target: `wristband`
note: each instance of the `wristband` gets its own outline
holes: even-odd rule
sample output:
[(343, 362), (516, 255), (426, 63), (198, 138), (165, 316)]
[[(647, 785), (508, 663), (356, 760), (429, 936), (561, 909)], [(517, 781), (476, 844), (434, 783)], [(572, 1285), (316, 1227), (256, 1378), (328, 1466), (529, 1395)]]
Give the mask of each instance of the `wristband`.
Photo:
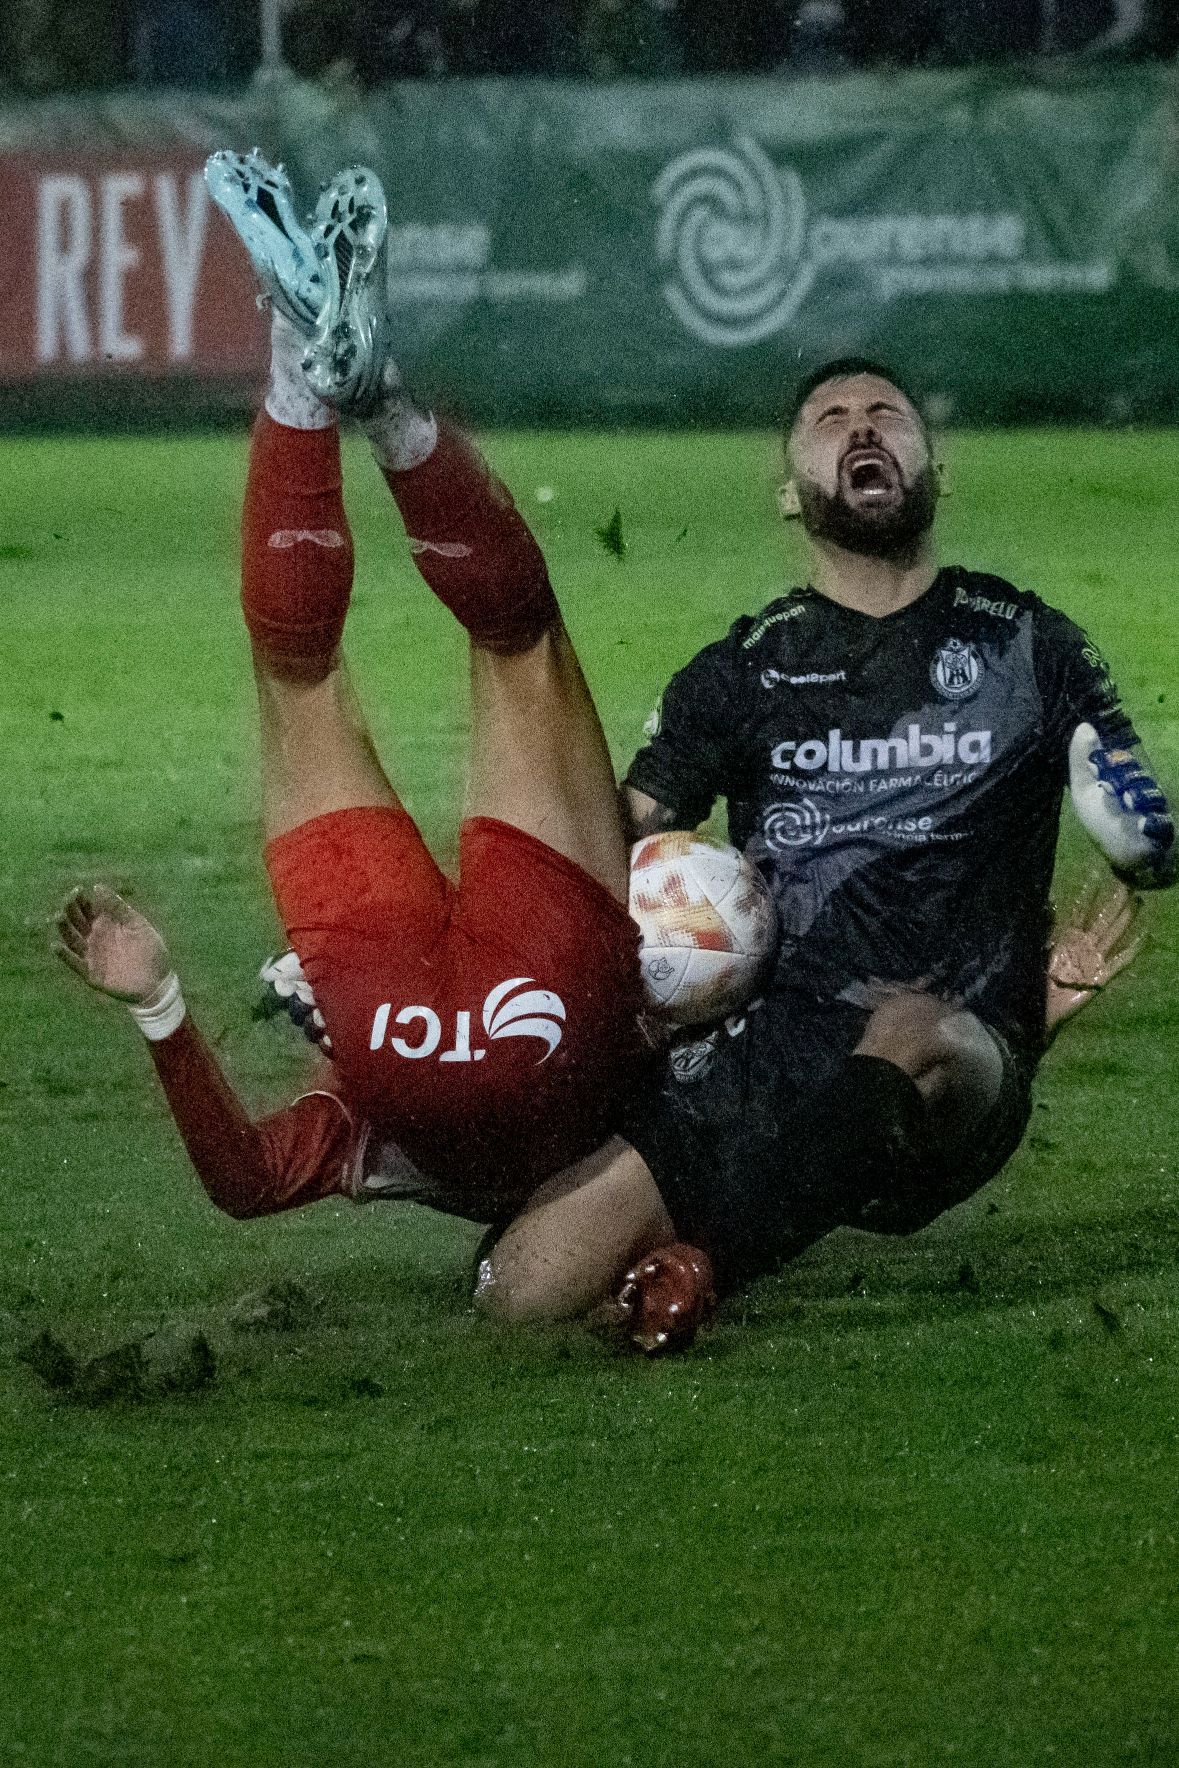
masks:
[(182, 996), (179, 979), (175, 972), (171, 972), (148, 1000), (138, 1005), (128, 1004), (131, 1016), (149, 1041), (159, 1042), (174, 1034), (186, 1017), (186, 1007)]

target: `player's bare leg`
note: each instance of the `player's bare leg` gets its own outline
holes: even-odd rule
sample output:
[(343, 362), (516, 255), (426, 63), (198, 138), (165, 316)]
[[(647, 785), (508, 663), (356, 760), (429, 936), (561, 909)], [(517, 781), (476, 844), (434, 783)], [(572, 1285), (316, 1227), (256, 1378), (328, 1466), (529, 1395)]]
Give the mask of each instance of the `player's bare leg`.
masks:
[(472, 710), (471, 757), (467, 815), (493, 817), (530, 833), (582, 867), (625, 904), (628, 892), (629, 855), (619, 810), (613, 766), (595, 707), (570, 639), (558, 621), (526, 653), (505, 657), (473, 645), (471, 656)]
[[(494, 818), (538, 838), (592, 875), (623, 903), (627, 898), (628, 849), (618, 808), (614, 772), (598, 716), (551, 589), (541, 553), (502, 483), (491, 474), (472, 444), (444, 427), (429, 452), (422, 455), (423, 419), (406, 400), (394, 378), (383, 408), (365, 426), (402, 514), (418, 566), (429, 585), (467, 629), (471, 639), (471, 761), (466, 809), (468, 816)], [(418, 438), (416, 464), (404, 466), (406, 439)]]
[(265, 408), (254, 430), (243, 520), (243, 608), (250, 633), (259, 708), (264, 835), (267, 842), (312, 818), (338, 809), (399, 804), (377, 757), (347, 671), (340, 642), (352, 584), (353, 559), (350, 533), (342, 499), (338, 428), (335, 415), (306, 389), (300, 368), (305, 339), (277, 312), (272, 323), (272, 367)]
[(618, 1138), (543, 1186), (500, 1237), (481, 1266), (475, 1300), (483, 1312), (510, 1323), (581, 1316), (616, 1294), (628, 1270), (648, 1252), (677, 1240), (675, 1227), (645, 1162), (627, 1143)]
[(891, 995), (874, 1010), (854, 1055), (890, 1062), (914, 1083), (926, 1106), (926, 1139), (939, 1153), (951, 1157), (965, 1147), (971, 1132), (997, 1101), (1003, 1074), (1002, 1054), (992, 1035), (974, 1014), (922, 993), (908, 992)]

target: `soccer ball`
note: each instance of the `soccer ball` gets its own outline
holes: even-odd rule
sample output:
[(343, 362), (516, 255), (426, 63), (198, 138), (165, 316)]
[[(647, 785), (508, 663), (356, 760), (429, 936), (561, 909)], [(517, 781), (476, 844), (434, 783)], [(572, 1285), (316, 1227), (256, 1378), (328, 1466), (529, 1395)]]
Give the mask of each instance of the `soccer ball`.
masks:
[(676, 1026), (698, 1025), (730, 1016), (748, 1002), (777, 936), (773, 899), (761, 874), (736, 849), (693, 832), (670, 831), (645, 838), (632, 847), (628, 910), (642, 933), (640, 960), (646, 993), (652, 1008)]

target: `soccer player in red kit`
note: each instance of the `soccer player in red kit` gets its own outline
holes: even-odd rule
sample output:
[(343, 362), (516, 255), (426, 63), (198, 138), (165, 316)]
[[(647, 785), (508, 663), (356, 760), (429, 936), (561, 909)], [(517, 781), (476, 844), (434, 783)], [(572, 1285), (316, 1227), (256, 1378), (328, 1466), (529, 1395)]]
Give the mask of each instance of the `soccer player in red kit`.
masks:
[[(358, 1196), (389, 1143), (416, 1169), (410, 1192), (484, 1221), (505, 1219), (553, 1172), (597, 1149), (612, 1132), (617, 1101), (640, 1056), (638, 934), (627, 914), (627, 850), (606, 743), (536, 544), (506, 490), (465, 437), (416, 409), (402, 390), (387, 340), (384, 195), (374, 174), (353, 167), (324, 190), (309, 230), (296, 219), (286, 179), (256, 155), (215, 154), (206, 171), (211, 191), (244, 240), (272, 306), (272, 365), (265, 405), (253, 432), (243, 520), (242, 604), (253, 653), (260, 713), (265, 857), (279, 911), (325, 1022), (333, 1059), (323, 1085), (271, 1119), (251, 1123), (189, 1017), (159, 936), (126, 902), (100, 887), (73, 893), (59, 919), (59, 955), (92, 985), (126, 999), (143, 1030), (189, 1154), (213, 1200), (237, 1216), (255, 1215), (341, 1192)], [(457, 886), (443, 875), (381, 766), (361, 714), (340, 648), (353, 575), (353, 550), (341, 493), (339, 415), (361, 422), (402, 516), (420, 574), (471, 635), (470, 771)]]

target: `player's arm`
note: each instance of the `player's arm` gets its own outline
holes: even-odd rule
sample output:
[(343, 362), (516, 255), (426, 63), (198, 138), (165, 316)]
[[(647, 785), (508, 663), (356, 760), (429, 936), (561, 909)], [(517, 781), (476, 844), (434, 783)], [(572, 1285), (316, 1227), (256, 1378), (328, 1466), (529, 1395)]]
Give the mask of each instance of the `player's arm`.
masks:
[(1077, 727), (1070, 742), (1069, 759), (1070, 792), (1080, 821), (1107, 858), (1117, 877), (1139, 889), (1163, 888), (1176, 882), (1175, 828), (1169, 805), (1137, 743), (1105, 740), (1094, 724), (1085, 719)]
[(1079, 628), (1061, 614), (1046, 611), (1042, 641), (1038, 647), (1037, 670), (1051, 726), (1066, 759), (1069, 788), (1078, 817), (1120, 879), (1137, 890), (1167, 887), (1176, 879), (1175, 829), (1171, 811), (1099, 651)]
[(660, 802), (650, 795), (625, 783), (619, 788), (624, 829), (631, 844), (650, 836), (665, 831), (685, 828), (684, 815), (674, 807)]
[(734, 634), (705, 648), (673, 677), (647, 727), (648, 741), (635, 757), (620, 790), (624, 823), (632, 842), (665, 830), (694, 828), (707, 818), (718, 796), (726, 795), (738, 764), (738, 738), (742, 720), (740, 700), (741, 676), (734, 639)]
[(162, 937), (149, 921), (112, 890), (97, 886), (71, 892), (57, 918), (55, 952), (88, 986), (126, 1004), (148, 1041), (152, 1059), (184, 1144), (208, 1195), (219, 1208), (240, 1219), (267, 1214), (338, 1194), (350, 1195), (364, 1136), (340, 1100), (327, 1090), (310, 1091), (285, 1109), (255, 1123), (245, 1111), (187, 1010)]

